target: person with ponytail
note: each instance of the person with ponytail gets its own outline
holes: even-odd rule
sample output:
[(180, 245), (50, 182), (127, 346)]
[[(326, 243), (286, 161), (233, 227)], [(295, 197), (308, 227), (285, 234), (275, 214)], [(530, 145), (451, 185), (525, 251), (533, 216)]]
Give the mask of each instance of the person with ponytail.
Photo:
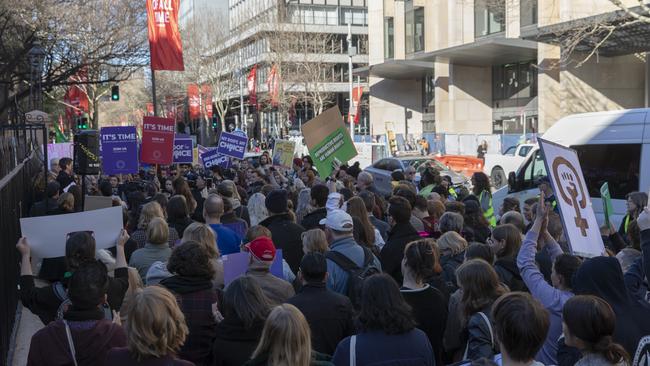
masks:
[(614, 342), (613, 337), (616, 326), (616, 316), (610, 305), (604, 300), (596, 296), (588, 295), (582, 295), (571, 298), (565, 305), (563, 311), (563, 329), (566, 344), (581, 350), (583, 356), (574, 366), (624, 366), (629, 364), (629, 356), (625, 349), (619, 344)]
[[(68, 298), (67, 291), (68, 283), (73, 273), (83, 264), (96, 261), (96, 243), (92, 232), (82, 231), (69, 233), (66, 241), (65, 256), (67, 271), (61, 279), (49, 286), (36, 288), (30, 260), (31, 250), (27, 238), (21, 238), (15, 246), (22, 256), (21, 265), (21, 275), (19, 281), (19, 294), (22, 304), (36, 314), (45, 325), (61, 317), (62, 305)], [(116, 261), (114, 273), (114, 277), (109, 277), (107, 293), (107, 301), (111, 310), (119, 311), (122, 302), (128, 286), (128, 272), (124, 246), (130, 236), (123, 229), (118, 238), (116, 248)]]

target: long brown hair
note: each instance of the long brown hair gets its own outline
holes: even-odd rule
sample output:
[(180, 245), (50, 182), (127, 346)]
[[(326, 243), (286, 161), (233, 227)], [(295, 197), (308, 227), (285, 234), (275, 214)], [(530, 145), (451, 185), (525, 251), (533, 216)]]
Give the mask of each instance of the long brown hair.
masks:
[(493, 231), (492, 235), (496, 240), (501, 241), (505, 241), (504, 247), (499, 249), (496, 253), (497, 258), (510, 257), (515, 257), (518, 253), (522, 242), (521, 233), (514, 225), (510, 224), (505, 224), (496, 227)]
[(359, 197), (354, 197), (349, 200), (347, 205), (348, 209), (348, 213), (352, 216), (356, 216), (359, 220), (363, 226), (363, 230), (366, 241), (365, 243), (361, 243), (368, 247), (373, 247), (375, 243), (375, 234), (374, 227), (370, 221), (368, 216), (368, 212), (365, 205), (363, 200)]
[(466, 319), (475, 313), (483, 309), (491, 304), (500, 296), (507, 292), (505, 288), (500, 284), (498, 275), (490, 264), (481, 259), (472, 259), (464, 263), (456, 270), (456, 274), (459, 287), (463, 289), (463, 294), (461, 302)]
[(192, 215), (197, 207), (197, 203), (193, 196), (189, 186), (186, 180), (182, 177), (177, 177), (179, 178), (174, 179), (173, 183), (174, 193), (185, 197), (189, 212), (190, 215)]
[(612, 338), (616, 327), (616, 316), (610, 305), (604, 300), (596, 296), (588, 295), (578, 295), (567, 301), (563, 309), (563, 321), (568, 329), (570, 334), (578, 338), (584, 342), (586, 351), (590, 353), (595, 353), (601, 355), (609, 362), (616, 365), (622, 361), (629, 361), (629, 356), (625, 350), (620, 344), (614, 343)]
[(442, 272), (442, 268), (440, 264), (438, 249), (434, 239), (422, 239), (408, 243), (404, 251), (405, 264), (414, 274), (418, 282), (423, 282), (430, 278), (434, 275)]

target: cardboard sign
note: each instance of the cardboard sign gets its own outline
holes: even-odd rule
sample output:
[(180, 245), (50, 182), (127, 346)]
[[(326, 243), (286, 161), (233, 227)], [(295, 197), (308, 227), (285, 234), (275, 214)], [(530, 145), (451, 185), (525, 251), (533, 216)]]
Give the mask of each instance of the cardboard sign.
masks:
[[(250, 254), (246, 252), (223, 255), (222, 258), (224, 269), (224, 284), (227, 285), (237, 278), (245, 274), (249, 266)], [(284, 279), (283, 273), (282, 254), (282, 249), (276, 250), (276, 255), (270, 269), (271, 274), (281, 279)]]
[(173, 149), (175, 132), (174, 119), (155, 117), (143, 117), (143, 124), (142, 142), (141, 153), (141, 161), (146, 163), (168, 165), (173, 163)]
[(20, 218), (22, 236), (26, 237), (31, 248), (32, 256), (39, 259), (65, 256), (65, 244), (69, 233), (81, 231), (92, 231), (96, 242), (96, 249), (104, 249), (114, 246), (123, 226), (122, 217), (122, 207), (119, 206), (85, 212), (28, 218)]
[(274, 146), (272, 161), (273, 165), (287, 167), (292, 167), (295, 147), (295, 142), (287, 140), (276, 140)]
[(125, 127), (103, 127), (100, 131), (101, 144), (102, 172), (107, 175), (128, 174), (134, 174), (138, 173), (138, 157), (137, 136), (135, 126), (129, 126)]
[(217, 150), (220, 154), (232, 157), (239, 159), (243, 159), (244, 155), (246, 151), (248, 140), (245, 134), (243, 136), (238, 134), (222, 132), (219, 141)]
[(591, 200), (576, 152), (569, 148), (539, 138), (539, 144), (543, 154), (546, 167), (560, 211), (565, 232), (573, 254), (586, 257), (602, 256), (605, 250), (593, 209)]
[(205, 170), (210, 170), (214, 166), (219, 166), (227, 170), (230, 166), (231, 160), (230, 162), (230, 157), (222, 154), (216, 149), (211, 149), (213, 150), (209, 150), (201, 155), (201, 159), (203, 163)]
[(191, 137), (187, 135), (183, 135), (177, 134), (175, 137), (173, 151), (173, 162), (176, 164), (192, 164), (193, 160), (193, 142)]
[[(55, 158), (59, 159), (64, 157), (73, 158), (73, 143), (55, 143), (47, 145), (48, 153), (48, 159), (51, 160)], [(48, 168), (52, 169), (52, 165)], [(48, 160), (48, 166), (50, 163)]]
[(603, 202), (603, 208), (605, 221), (605, 225), (608, 229), (611, 225), (611, 221), (610, 219), (614, 211), (613, 210), (611, 195), (609, 191), (608, 184), (606, 181), (600, 188), (601, 197)]
[(89, 211), (107, 208), (112, 207), (112, 197), (98, 196), (90, 196), (86, 195), (84, 201), (84, 211)]
[(337, 106), (327, 110), (306, 123), (302, 129), (304, 138), (315, 166), (322, 178), (330, 175), (333, 169), (333, 161), (342, 164), (346, 163), (357, 155), (357, 151), (347, 130), (344, 125), (342, 116)]

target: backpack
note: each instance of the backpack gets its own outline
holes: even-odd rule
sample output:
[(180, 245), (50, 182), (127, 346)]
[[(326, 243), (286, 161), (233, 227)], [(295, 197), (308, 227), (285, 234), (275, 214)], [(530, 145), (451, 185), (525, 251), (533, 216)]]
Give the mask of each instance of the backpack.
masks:
[[(55, 320), (63, 320), (64, 313), (68, 310), (72, 303), (68, 295), (67, 291), (61, 282), (57, 280), (52, 286), (54, 292), (56, 296), (61, 302), (57, 310)], [(102, 308), (104, 312), (104, 319), (110, 320), (114, 319), (110, 308), (107, 304), (102, 304)]]
[(347, 285), (347, 293), (344, 294), (349, 297), (353, 305), (357, 308), (359, 304), (363, 282), (369, 277), (375, 274), (381, 273), (381, 271), (374, 263), (374, 257), (372, 253), (368, 248), (361, 246), (364, 252), (364, 259), (363, 266), (360, 267), (341, 252), (331, 251), (326, 252), (326, 258), (331, 260), (348, 274)]

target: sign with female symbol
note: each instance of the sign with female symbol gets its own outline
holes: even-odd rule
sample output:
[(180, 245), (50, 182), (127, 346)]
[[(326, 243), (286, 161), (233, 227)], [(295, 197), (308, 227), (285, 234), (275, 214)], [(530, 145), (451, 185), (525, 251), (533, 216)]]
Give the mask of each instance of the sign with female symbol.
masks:
[(569, 242), (573, 254), (586, 257), (602, 256), (605, 250), (592, 206), (590, 197), (577, 154), (574, 150), (546, 140), (539, 139), (540, 147), (544, 156), (545, 163), (557, 202), (562, 219), (565, 234)]

